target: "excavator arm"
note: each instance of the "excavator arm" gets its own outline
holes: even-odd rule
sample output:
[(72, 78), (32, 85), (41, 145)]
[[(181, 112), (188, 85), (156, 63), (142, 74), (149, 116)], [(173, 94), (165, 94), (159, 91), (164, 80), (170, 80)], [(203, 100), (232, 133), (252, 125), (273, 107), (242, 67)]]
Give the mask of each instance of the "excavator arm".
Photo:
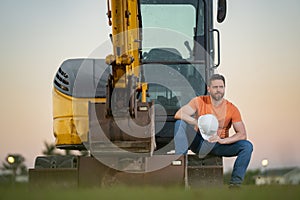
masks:
[[(129, 110), (131, 117), (135, 115), (137, 111), (136, 102), (139, 101), (146, 103), (146, 98), (147, 84), (141, 82), (140, 74), (141, 58), (141, 21), (140, 4), (138, 0), (108, 0), (107, 3), (108, 11), (107, 13), (109, 24), (112, 28), (111, 38), (113, 49), (113, 54), (106, 56), (106, 63), (112, 66), (112, 74), (108, 81), (107, 104), (107, 114), (110, 115), (114, 114), (117, 115), (126, 114)], [(137, 93), (141, 93), (141, 98), (137, 100)], [(115, 95), (111, 94), (115, 91)], [(122, 97), (123, 101), (119, 98)], [(118, 112), (114, 112), (115, 109)]]

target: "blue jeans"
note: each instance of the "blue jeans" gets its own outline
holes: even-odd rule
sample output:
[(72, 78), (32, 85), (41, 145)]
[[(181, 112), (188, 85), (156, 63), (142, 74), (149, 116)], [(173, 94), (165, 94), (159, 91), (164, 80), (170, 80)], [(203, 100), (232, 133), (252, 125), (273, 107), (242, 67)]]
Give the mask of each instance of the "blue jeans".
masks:
[(175, 154), (186, 154), (189, 149), (195, 153), (199, 155), (199, 157), (204, 157), (209, 154), (212, 155), (228, 157), (237, 156), (234, 165), (231, 177), (230, 183), (235, 184), (241, 184), (244, 179), (245, 174), (249, 163), (251, 158), (252, 150), (253, 152), (253, 147), (252, 143), (247, 140), (241, 140), (231, 144), (227, 144), (211, 143), (203, 139), (200, 133), (198, 133), (193, 129), (195, 128), (182, 120), (177, 120), (175, 124), (175, 134), (174, 138), (175, 148)]

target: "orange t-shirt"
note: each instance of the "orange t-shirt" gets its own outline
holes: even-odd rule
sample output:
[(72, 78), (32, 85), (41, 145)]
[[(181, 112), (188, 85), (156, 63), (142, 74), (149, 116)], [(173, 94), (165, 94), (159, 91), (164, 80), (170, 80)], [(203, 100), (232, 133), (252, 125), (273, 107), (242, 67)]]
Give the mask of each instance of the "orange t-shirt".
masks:
[(188, 103), (195, 111), (196, 109), (196, 118), (197, 120), (199, 116), (207, 114), (214, 114), (218, 120), (219, 124), (218, 134), (220, 138), (224, 138), (229, 136), (229, 130), (232, 124), (233, 123), (242, 121), (240, 112), (239, 111), (236, 106), (235, 106), (230, 102), (228, 100), (224, 99), (222, 103), (216, 107), (212, 105), (210, 96), (199, 96), (194, 98)]

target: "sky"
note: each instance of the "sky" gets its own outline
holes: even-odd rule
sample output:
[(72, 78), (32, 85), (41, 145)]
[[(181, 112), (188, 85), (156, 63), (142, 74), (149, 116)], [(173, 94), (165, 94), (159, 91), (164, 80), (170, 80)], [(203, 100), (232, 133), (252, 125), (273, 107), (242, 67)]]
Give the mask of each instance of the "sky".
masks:
[[(27, 166), (33, 168), (35, 156), (41, 155), (45, 142), (54, 143), (54, 137), (52, 131), (52, 82), (57, 69), (64, 60), (71, 58), (82, 58), (87, 57), (100, 45), (107, 40), (110, 29), (107, 24), (106, 0), (0, 0), (0, 87), (1, 91), (0, 118), (1, 131), (0, 150), (0, 164), (8, 153), (20, 153), (25, 157)], [(299, 112), (300, 108), (300, 84), (298, 80), (300, 69), (298, 58), (300, 50), (300, 0), (228, 0), (228, 13), (224, 23), (214, 25), (221, 33), (221, 64), (217, 71), (226, 76), (226, 98), (235, 104), (239, 108), (248, 133), (248, 139), (255, 145), (249, 168), (253, 169), (260, 168), (262, 159), (269, 159), (269, 168), (300, 166), (300, 144)], [(224, 163), (225, 170), (231, 170), (234, 159), (225, 158)]]

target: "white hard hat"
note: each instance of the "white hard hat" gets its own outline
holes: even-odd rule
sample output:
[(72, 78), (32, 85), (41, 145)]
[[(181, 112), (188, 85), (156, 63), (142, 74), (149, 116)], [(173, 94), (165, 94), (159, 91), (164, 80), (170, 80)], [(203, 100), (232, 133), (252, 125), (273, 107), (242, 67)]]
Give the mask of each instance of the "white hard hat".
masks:
[(203, 139), (208, 140), (208, 139), (216, 134), (217, 134), (219, 124), (217, 118), (212, 114), (205, 114), (207, 115), (203, 115), (198, 118), (198, 126), (201, 134), (203, 138)]

